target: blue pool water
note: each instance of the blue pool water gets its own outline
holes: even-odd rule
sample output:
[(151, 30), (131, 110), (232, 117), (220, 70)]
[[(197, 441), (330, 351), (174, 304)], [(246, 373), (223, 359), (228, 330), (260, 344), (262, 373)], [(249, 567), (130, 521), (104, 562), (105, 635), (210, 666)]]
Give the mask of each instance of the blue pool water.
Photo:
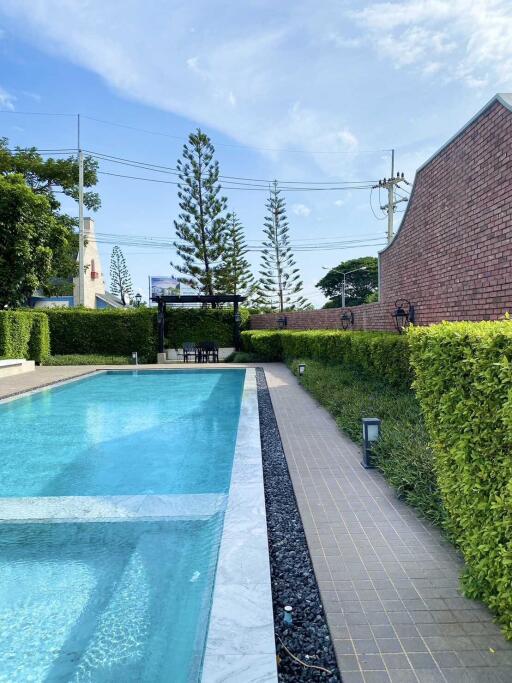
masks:
[[(0, 523), (0, 683), (8, 682), (189, 683), (200, 681), (201, 663), (206, 639), (217, 558), (234, 454), (245, 371), (184, 371), (107, 372), (0, 405), (0, 499), (26, 497), (60, 497), (61, 521)], [(158, 513), (149, 520), (137, 511), (135, 519), (108, 522), (101, 518), (108, 506), (102, 497), (126, 495), (133, 512), (134, 496), (143, 494)], [(93, 503), (87, 498), (83, 510), (98, 510), (96, 519), (70, 521), (65, 512), (82, 496), (100, 497)]]
[(198, 493), (225, 492), (229, 484), (245, 371), (187, 371), (149, 371), (104, 373), (0, 405), (0, 496), (45, 496)]
[(217, 516), (206, 522), (54, 523), (0, 524), (0, 682), (6, 683), (35, 681), (49, 683), (59, 682), (130, 683), (187, 683), (198, 680), (206, 629), (221, 525)]

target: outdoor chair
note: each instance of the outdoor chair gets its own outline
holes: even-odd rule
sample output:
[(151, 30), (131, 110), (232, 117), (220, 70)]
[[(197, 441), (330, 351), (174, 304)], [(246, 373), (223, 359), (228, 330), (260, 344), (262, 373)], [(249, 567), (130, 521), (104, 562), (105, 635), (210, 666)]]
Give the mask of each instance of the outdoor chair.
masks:
[(202, 341), (198, 346), (199, 355), (198, 362), (219, 362), (219, 357), (218, 344), (213, 341)]
[(198, 350), (194, 342), (183, 342), (183, 362), (189, 362), (189, 359), (192, 358), (197, 362), (198, 358)]

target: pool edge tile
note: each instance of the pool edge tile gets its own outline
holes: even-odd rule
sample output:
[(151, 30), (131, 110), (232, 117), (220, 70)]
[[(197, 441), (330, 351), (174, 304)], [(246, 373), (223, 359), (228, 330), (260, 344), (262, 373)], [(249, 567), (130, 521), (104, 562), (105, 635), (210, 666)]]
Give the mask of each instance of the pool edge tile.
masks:
[[(201, 679), (202, 683), (236, 680), (241, 673), (250, 673), (252, 681), (260, 683), (277, 683), (277, 674), (272, 599), (262, 467), (256, 376), (256, 368), (247, 368), (243, 391), (231, 481), (217, 566)], [(259, 562), (254, 563), (246, 561), (254, 551), (259, 557), (264, 549), (266, 556)], [(251, 599), (251, 589), (255, 590), (258, 597), (257, 610)], [(255, 632), (262, 651), (255, 657), (257, 645), (254, 638)], [(240, 594), (249, 598), (239, 602)]]

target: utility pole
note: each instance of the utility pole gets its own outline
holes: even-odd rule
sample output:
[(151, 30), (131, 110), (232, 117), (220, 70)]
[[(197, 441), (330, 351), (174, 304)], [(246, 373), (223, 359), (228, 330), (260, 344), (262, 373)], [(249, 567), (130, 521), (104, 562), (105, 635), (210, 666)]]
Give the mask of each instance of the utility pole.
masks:
[(391, 149), (391, 177), (380, 180), (378, 184), (374, 186), (374, 189), (381, 188), (387, 190), (388, 194), (388, 203), (380, 207), (383, 210), (387, 211), (388, 217), (387, 238), (388, 244), (392, 241), (394, 234), (394, 215), (396, 207), (400, 202), (406, 202), (408, 198), (395, 199), (395, 188), (401, 183), (409, 184), (407, 180), (405, 180), (403, 172), (395, 175), (394, 162), (395, 150)]
[(78, 147), (79, 175), (79, 278), (78, 276), (79, 305), (84, 307), (85, 301), (85, 289), (84, 252), (85, 246), (83, 200), (84, 182), (84, 167), (83, 152), (81, 148), (80, 135), (80, 114), (77, 114), (77, 121)]

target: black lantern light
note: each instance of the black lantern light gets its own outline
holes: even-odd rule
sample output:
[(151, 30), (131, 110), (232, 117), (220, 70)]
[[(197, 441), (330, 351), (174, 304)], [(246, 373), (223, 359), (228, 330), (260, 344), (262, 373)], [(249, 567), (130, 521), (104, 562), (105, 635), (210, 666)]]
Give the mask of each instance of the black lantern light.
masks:
[(298, 368), (298, 372), (300, 376), (303, 376), (306, 368), (305, 364), (299, 364)]
[(354, 322), (354, 316), (353, 311), (348, 311), (350, 312), (344, 312), (340, 317), (342, 329), (347, 330), (348, 328), (353, 326)]
[(142, 296), (140, 292), (138, 292), (135, 296), (135, 305), (137, 308), (140, 307), (142, 300)]
[(277, 319), (278, 328), (280, 329), (284, 329), (287, 325), (287, 318), (286, 316), (282, 316)]
[(372, 459), (372, 451), (374, 446), (380, 435), (381, 420), (378, 418), (362, 418), (363, 436), (363, 459), (361, 463), (366, 470), (374, 467)]
[(399, 333), (401, 333), (407, 328), (409, 324), (414, 323), (415, 319), (415, 313), (414, 306), (409, 301), (404, 299), (395, 301), (395, 309), (391, 316), (394, 317), (396, 327)]

